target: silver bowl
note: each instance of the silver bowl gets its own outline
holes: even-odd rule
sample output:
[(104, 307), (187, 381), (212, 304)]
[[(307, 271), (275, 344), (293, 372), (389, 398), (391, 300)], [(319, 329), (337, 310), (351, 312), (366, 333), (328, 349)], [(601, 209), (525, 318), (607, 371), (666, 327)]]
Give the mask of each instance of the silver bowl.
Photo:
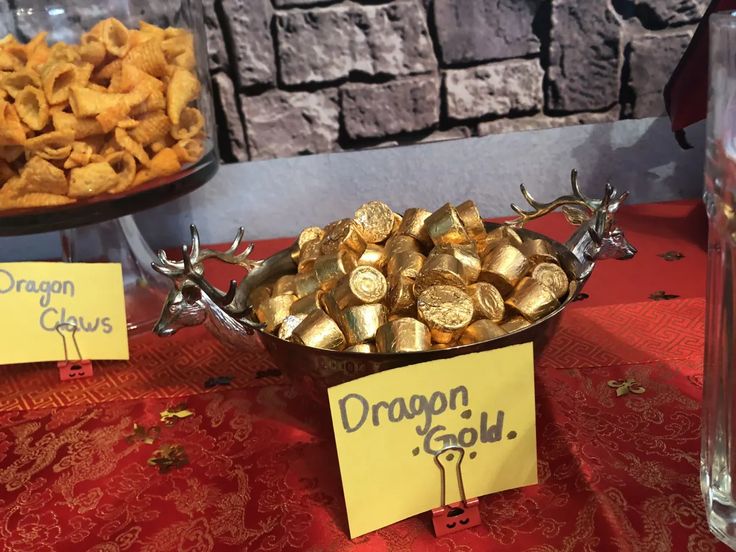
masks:
[[(183, 327), (204, 324), (221, 340), (235, 346), (248, 347), (254, 332), (279, 367), (309, 390), (314, 398), (322, 402), (326, 400), (325, 388), (373, 373), (412, 364), (494, 349), (525, 342), (533, 342), (536, 355), (540, 352), (557, 324), (560, 314), (580, 293), (598, 260), (610, 258), (625, 259), (632, 258), (637, 251), (625, 238), (622, 230), (615, 224), (614, 215), (628, 193), (619, 194), (608, 184), (602, 200), (588, 199), (579, 191), (574, 170), (572, 176), (573, 195), (561, 197), (548, 204), (535, 201), (522, 186), (522, 193), (533, 209), (527, 212), (512, 204), (519, 217), (512, 223), (523, 240), (541, 239), (551, 245), (570, 280), (568, 294), (557, 309), (528, 326), (492, 340), (438, 350), (406, 353), (358, 353), (317, 349), (283, 340), (265, 331), (250, 312), (248, 298), (252, 290), (283, 275), (296, 273), (295, 252), (296, 244), (262, 261), (252, 261), (248, 259), (252, 246), (236, 255), (243, 235), (242, 227), (231, 247), (223, 253), (200, 248), (196, 228), (192, 227), (192, 246), (183, 248), (183, 261), (170, 261), (162, 251), (154, 267), (175, 282), (154, 332), (162, 336), (171, 335)], [(565, 244), (521, 227), (524, 222), (542, 216), (562, 206), (567, 218), (577, 229)], [(240, 282), (232, 281), (228, 292), (223, 292), (211, 285), (204, 276), (203, 260), (213, 258), (241, 266), (249, 272)], [(501, 225), (486, 222), (486, 229), (491, 230)]]

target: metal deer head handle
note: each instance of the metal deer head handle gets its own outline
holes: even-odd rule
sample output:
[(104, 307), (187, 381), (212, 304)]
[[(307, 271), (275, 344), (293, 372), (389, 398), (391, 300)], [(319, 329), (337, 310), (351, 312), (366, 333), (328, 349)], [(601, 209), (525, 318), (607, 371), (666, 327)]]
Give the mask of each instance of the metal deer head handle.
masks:
[(204, 260), (215, 259), (250, 270), (256, 267), (260, 262), (247, 259), (253, 248), (253, 244), (248, 245), (241, 253), (236, 253), (240, 246), (245, 233), (242, 226), (229, 248), (223, 252), (201, 248), (199, 235), (196, 226), (191, 225), (192, 242), (190, 247), (182, 246), (182, 261), (169, 260), (164, 251), (159, 251), (157, 262), (152, 263), (153, 269), (174, 281), (174, 289), (170, 292), (155, 331), (158, 335), (170, 335), (181, 327), (197, 325), (202, 323), (207, 319), (218, 321), (235, 318), (249, 330), (260, 327), (246, 318), (240, 318), (233, 304), (240, 290), (236, 280), (232, 280), (227, 291), (223, 292), (209, 282), (204, 275)]
[(578, 182), (576, 169), (571, 171), (572, 194), (560, 197), (549, 203), (540, 202), (534, 199), (522, 183), (521, 188), (522, 195), (533, 209), (525, 210), (514, 204), (510, 207), (520, 216), (507, 224), (515, 226), (523, 226), (526, 222), (543, 216), (561, 207), (567, 221), (580, 228), (570, 239), (567, 245), (581, 262), (592, 263), (597, 260), (612, 258), (622, 260), (632, 258), (637, 252), (636, 248), (627, 241), (622, 230), (615, 223), (615, 214), (630, 192), (618, 193), (610, 184), (606, 184), (603, 199), (588, 198), (581, 192)]

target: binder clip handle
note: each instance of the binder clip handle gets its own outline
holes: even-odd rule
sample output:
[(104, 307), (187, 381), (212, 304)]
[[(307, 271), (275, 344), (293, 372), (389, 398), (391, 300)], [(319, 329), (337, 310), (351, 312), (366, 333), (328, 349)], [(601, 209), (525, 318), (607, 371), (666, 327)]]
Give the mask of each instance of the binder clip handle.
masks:
[[(64, 352), (64, 361), (57, 362), (57, 367), (59, 371), (59, 376), (61, 381), (66, 381), (93, 376), (93, 369), (91, 361), (83, 358), (77, 341), (76, 334), (79, 328), (76, 324), (68, 322), (57, 323), (54, 330), (59, 334), (62, 340)], [(73, 344), (77, 354), (78, 360), (74, 361), (70, 360), (67, 344), (66, 337), (62, 332), (62, 328), (66, 328), (71, 329), (72, 334), (71, 336)]]
[[(463, 447), (456, 445), (450, 445), (437, 452), (434, 456), (434, 461), (440, 470), (441, 478), (440, 507), (432, 510), (432, 520), (436, 537), (442, 537), (481, 524), (478, 498), (467, 499), (465, 492), (462, 475), (462, 462), (465, 452)], [(453, 503), (448, 504), (446, 500), (448, 484), (451, 482), (448, 468), (454, 465), (455, 471), (455, 481), (461, 500)]]

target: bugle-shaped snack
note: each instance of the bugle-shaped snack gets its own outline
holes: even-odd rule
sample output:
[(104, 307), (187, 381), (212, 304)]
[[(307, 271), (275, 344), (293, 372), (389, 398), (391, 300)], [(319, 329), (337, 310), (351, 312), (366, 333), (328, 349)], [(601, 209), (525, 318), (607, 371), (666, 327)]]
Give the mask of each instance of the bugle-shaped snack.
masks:
[(79, 198), (95, 196), (112, 188), (117, 184), (117, 174), (106, 160), (100, 162), (90, 163), (83, 167), (76, 168), (70, 170), (69, 191), (69, 196), (75, 198)]
[(24, 194), (35, 193), (43, 193), (59, 195), (66, 195), (69, 191), (69, 185), (63, 171), (45, 159), (38, 156), (33, 156), (23, 167), (20, 174), (20, 186), (19, 191)]
[(49, 107), (44, 94), (39, 88), (28, 85), (15, 96), (15, 103), (16, 109), (21, 120), (31, 129), (35, 131), (40, 131), (46, 126), (49, 120)]
[(200, 83), (196, 76), (188, 70), (177, 68), (171, 78), (167, 90), (167, 113), (174, 125), (179, 125), (182, 112), (188, 104), (198, 97), (200, 90)]

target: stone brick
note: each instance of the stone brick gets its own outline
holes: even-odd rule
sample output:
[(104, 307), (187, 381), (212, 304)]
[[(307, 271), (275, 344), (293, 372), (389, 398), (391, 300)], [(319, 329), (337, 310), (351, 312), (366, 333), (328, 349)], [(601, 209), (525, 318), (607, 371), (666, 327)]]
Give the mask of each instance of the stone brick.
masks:
[(532, 23), (542, 0), (434, 0), (433, 11), (442, 62), (447, 65), (489, 61), (529, 55), (539, 52), (540, 44), (532, 29)]
[(660, 116), (666, 113), (662, 94), (664, 87), (690, 41), (691, 35), (690, 31), (682, 31), (675, 34), (662, 34), (637, 37), (632, 40), (629, 62), (630, 71), (628, 85), (634, 96), (633, 106), (627, 106), (630, 115), (636, 118)]
[(229, 65), (228, 57), (224, 39), (215, 8), (215, 0), (202, 0), (203, 8), (205, 29), (206, 33), (207, 49), (209, 61), (209, 67), (211, 71), (223, 69), (227, 70)]
[(351, 139), (380, 137), (422, 130), (435, 125), (439, 119), (440, 100), (439, 95), (439, 78), (435, 76), (421, 76), (377, 84), (352, 84), (344, 86), (341, 90), (341, 100), (344, 125), (347, 134)]
[(372, 76), (379, 75), (400, 76), (433, 71), (437, 66), (422, 6), (416, 0), (401, 0), (390, 4), (371, 6), (350, 5), (315, 9), (308, 11), (292, 11), (280, 13), (277, 17), (277, 33), (281, 80), (288, 85), (339, 80), (347, 78), (353, 71)]
[(460, 126), (445, 130), (440, 130), (433, 132), (430, 134), (417, 141), (419, 143), (428, 143), (458, 139), (467, 138), (472, 135), (470, 128), (464, 126)]
[(596, 111), (606, 109), (618, 101), (620, 82), (619, 60), (620, 28), (619, 22), (614, 14), (608, 7), (608, 3), (600, 1), (553, 0), (551, 38), (549, 53), (548, 84), (546, 90), (547, 107), (552, 111), (566, 113), (578, 111)]
[(242, 88), (262, 84), (269, 84), (275, 81), (275, 57), (272, 37), (270, 31), (270, 27), (272, 16), (272, 7), (269, 0), (222, 0), (222, 8), (226, 17), (223, 23), (225, 27), (224, 31), (234, 56), (233, 63), (238, 86)]
[(231, 79), (226, 73), (218, 72), (212, 76), (214, 92), (214, 100), (216, 109), (223, 120), (217, 123), (223, 126), (224, 133), (219, 133), (221, 137), (225, 138), (227, 143), (220, 143), (220, 149), (223, 154), (228, 154), (236, 161), (244, 161), (248, 159), (247, 149), (244, 130), (239, 111), (234, 86)]
[(323, 5), (332, 4), (343, 0), (273, 0), (274, 6), (277, 8), (306, 7), (318, 5)]
[(543, 72), (537, 59), (498, 62), (465, 69), (447, 70), (445, 74), (445, 89), (448, 115), (453, 119), (459, 120), (477, 118), (488, 116), (500, 116), (521, 112), (536, 112), (542, 107), (543, 97), (542, 92)]
[(246, 131), (251, 159), (261, 159), (331, 151), (336, 149), (339, 131), (339, 113), (336, 89), (313, 92), (297, 92), (269, 91), (257, 96), (240, 95), (245, 117)]
[(704, 13), (711, 0), (635, 0), (635, 12), (638, 18), (642, 23), (644, 27), (651, 29), (661, 29), (670, 26), (675, 26), (699, 21)]
[(542, 114), (530, 117), (506, 118), (479, 123), (477, 128), (479, 137), (491, 134), (497, 134), (556, 128), (584, 124), (595, 124), (615, 121), (619, 119), (619, 109), (617, 105), (616, 107), (608, 111), (597, 113), (580, 113), (572, 115), (553, 117), (546, 116)]

